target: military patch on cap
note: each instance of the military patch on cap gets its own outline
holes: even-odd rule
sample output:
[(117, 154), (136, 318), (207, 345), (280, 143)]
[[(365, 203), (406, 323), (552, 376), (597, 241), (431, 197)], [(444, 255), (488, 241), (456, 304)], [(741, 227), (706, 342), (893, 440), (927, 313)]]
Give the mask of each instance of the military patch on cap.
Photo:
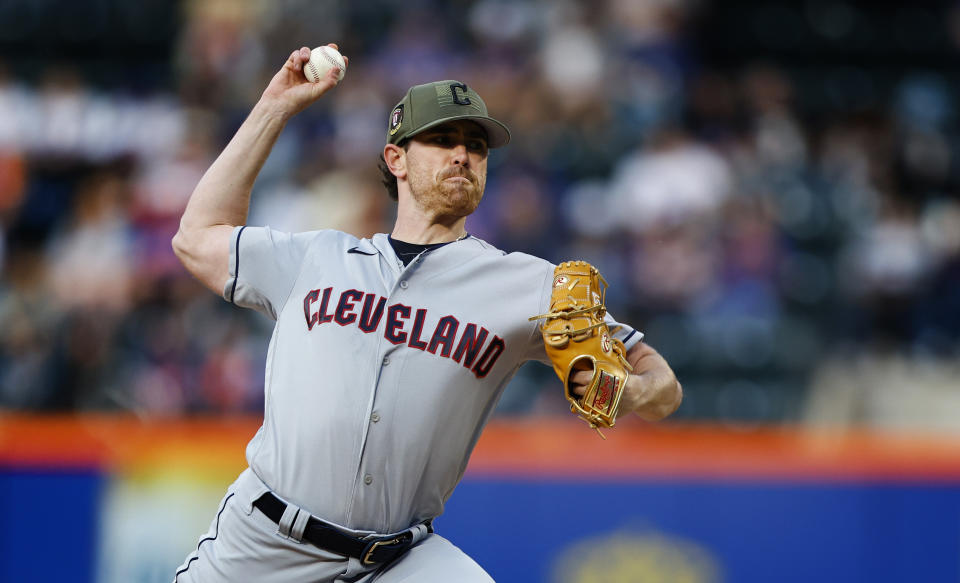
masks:
[(404, 109), (403, 104), (399, 104), (393, 111), (391, 115), (390, 120), (389, 134), (394, 135), (399, 129), (401, 125), (403, 117)]

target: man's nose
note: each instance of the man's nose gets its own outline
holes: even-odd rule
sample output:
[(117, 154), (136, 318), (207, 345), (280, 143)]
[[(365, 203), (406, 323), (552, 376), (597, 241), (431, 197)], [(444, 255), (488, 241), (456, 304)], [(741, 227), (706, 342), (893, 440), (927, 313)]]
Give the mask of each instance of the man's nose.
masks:
[(467, 152), (466, 145), (462, 143), (458, 143), (453, 146), (452, 151), (453, 164), (464, 165), (464, 166), (468, 165), (469, 159)]

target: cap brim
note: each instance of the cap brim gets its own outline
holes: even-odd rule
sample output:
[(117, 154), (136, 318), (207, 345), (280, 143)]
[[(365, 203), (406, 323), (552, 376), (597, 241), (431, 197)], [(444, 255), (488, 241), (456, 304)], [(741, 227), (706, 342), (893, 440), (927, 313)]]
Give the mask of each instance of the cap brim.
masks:
[(428, 129), (450, 122), (460, 120), (469, 120), (475, 122), (485, 130), (489, 148), (498, 148), (508, 144), (511, 138), (509, 130), (504, 124), (492, 118), (488, 117), (472, 115), (462, 115), (460, 116), (453, 116), (433, 121), (416, 130), (415, 132), (409, 134), (404, 138), (411, 138)]

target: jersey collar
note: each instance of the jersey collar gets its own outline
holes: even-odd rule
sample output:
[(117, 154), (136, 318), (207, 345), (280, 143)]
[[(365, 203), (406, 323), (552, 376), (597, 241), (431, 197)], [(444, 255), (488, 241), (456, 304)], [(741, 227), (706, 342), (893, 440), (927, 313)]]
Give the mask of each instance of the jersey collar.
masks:
[[(475, 257), (476, 253), (480, 248), (473, 245), (481, 243), (475, 237), (469, 236), (465, 239), (456, 241), (448, 245), (443, 246), (428, 252), (444, 263), (440, 269), (452, 269)], [(387, 234), (377, 233), (370, 239), (362, 239), (354, 246), (348, 249), (348, 253), (355, 253), (365, 255), (382, 255), (390, 265), (397, 266), (399, 271), (403, 268), (390, 243)]]

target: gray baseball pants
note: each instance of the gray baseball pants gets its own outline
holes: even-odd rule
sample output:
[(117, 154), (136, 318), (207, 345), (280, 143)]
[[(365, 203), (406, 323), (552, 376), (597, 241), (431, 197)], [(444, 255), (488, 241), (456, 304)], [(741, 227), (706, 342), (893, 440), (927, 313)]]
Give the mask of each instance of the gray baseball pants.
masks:
[(279, 532), (279, 526), (253, 506), (253, 501), (263, 493), (264, 487), (248, 468), (230, 487), (222, 501), (207, 533), (201, 537), (197, 548), (176, 571), (173, 583), (204, 583), (250, 581), (273, 583), (290, 582), (398, 583), (402, 582), (435, 583), (454, 581), (469, 583), (490, 583), (494, 580), (473, 560), (446, 539), (421, 527), (413, 532), (417, 543), (398, 559), (385, 565), (363, 565), (359, 559), (345, 557), (319, 548), (306, 541), (300, 542)]

